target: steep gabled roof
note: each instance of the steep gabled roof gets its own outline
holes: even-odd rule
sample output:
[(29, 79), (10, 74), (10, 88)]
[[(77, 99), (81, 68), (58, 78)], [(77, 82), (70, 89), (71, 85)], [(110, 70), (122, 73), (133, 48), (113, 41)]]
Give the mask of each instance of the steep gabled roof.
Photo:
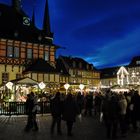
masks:
[(57, 59), (56, 62), (56, 69), (60, 74), (64, 75), (68, 75), (69, 77), (69, 73), (62, 61), (59, 59)]
[[(96, 68), (92, 65), (94, 64), (90, 64), (83, 59), (82, 58), (74, 57), (60, 56), (59, 59), (63, 59), (63, 60), (65, 63), (67, 67), (72, 68), (80, 69), (85, 70), (96, 70)], [(75, 63), (75, 66), (72, 64)], [(81, 63), (81, 68), (80, 66)]]
[(117, 73), (120, 68), (121, 67), (110, 67), (112, 68), (107, 68), (101, 69), (99, 70), (101, 74), (100, 76), (102, 78), (100, 79), (105, 78), (112, 78), (117, 77)]
[[(137, 57), (133, 57), (129, 65), (129, 67), (135, 67), (140, 66), (140, 56), (135, 56)], [(139, 61), (139, 63), (136, 62)]]
[(32, 64), (26, 68), (25, 69), (23, 73), (33, 72), (37, 73), (35, 72), (40, 73), (56, 73), (57, 72), (55, 68), (52, 66), (46, 61), (42, 59), (38, 59), (34, 61), (33, 64)]

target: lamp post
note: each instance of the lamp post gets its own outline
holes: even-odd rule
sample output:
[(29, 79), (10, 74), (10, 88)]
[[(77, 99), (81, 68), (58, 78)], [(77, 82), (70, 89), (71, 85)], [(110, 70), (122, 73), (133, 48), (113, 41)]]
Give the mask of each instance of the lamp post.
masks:
[(84, 90), (85, 85), (81, 84), (80, 83), (79, 87), (81, 91), (81, 95), (82, 93), (83, 88)]
[(64, 86), (64, 87), (66, 90), (66, 94), (67, 96), (67, 91), (70, 86), (67, 82)]

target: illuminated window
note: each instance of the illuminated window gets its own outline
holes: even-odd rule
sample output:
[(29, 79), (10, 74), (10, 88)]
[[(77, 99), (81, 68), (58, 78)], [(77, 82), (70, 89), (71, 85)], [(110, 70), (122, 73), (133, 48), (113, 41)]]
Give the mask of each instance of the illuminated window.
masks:
[(49, 55), (48, 51), (45, 51), (44, 53), (44, 57), (45, 61), (48, 61), (49, 59)]
[(13, 47), (12, 46), (8, 46), (7, 51), (7, 57), (13, 57)]
[(139, 65), (140, 64), (140, 60), (136, 61), (136, 64)]
[(16, 75), (16, 79), (19, 79), (23, 76), (19, 73), (17, 74)]
[(19, 48), (18, 47), (14, 47), (14, 57), (18, 58), (19, 56)]
[(32, 59), (32, 49), (28, 48), (27, 51), (27, 57), (28, 59)]
[(7, 73), (2, 73), (2, 83), (5, 83), (9, 81), (9, 74)]
[(8, 46), (7, 51), (7, 57), (14, 57), (18, 58), (19, 56), (19, 48), (17, 47)]

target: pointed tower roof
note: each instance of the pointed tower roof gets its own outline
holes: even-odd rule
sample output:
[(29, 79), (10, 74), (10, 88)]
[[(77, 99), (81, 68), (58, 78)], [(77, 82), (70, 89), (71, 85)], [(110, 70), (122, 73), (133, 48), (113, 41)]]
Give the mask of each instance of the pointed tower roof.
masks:
[(49, 9), (48, 0), (46, 0), (45, 10), (44, 17), (43, 26), (43, 30), (47, 37), (46, 38), (48, 37), (53, 38), (53, 36), (51, 32), (50, 26), (50, 22)]
[(13, 8), (17, 10), (18, 11), (22, 10), (21, 9), (21, 0), (12, 0), (12, 4)]
[(32, 18), (32, 23), (34, 27), (35, 25), (35, 9), (34, 11), (35, 5), (33, 5), (33, 9)]
[(32, 23), (35, 27), (35, 14), (33, 9), (32, 21)]

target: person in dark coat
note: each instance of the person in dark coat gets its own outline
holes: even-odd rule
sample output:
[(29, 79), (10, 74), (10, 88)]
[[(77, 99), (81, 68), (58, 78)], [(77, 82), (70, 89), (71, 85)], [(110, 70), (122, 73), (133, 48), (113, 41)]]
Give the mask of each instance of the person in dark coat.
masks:
[(126, 97), (122, 94), (119, 95), (119, 100), (120, 114), (119, 120), (120, 124), (121, 134), (122, 137), (126, 137), (127, 131), (127, 127), (126, 116), (127, 106), (127, 102)]
[(82, 96), (80, 92), (79, 91), (76, 97), (76, 101), (79, 109), (79, 113), (82, 114), (82, 110), (84, 106), (84, 99), (83, 94)]
[(84, 99), (85, 109), (84, 115), (86, 116), (87, 114), (88, 113), (91, 117), (92, 115), (93, 101), (93, 97), (92, 93), (88, 93), (85, 97)]
[(72, 136), (72, 130), (73, 124), (76, 120), (76, 116), (79, 114), (79, 110), (75, 100), (72, 95), (71, 93), (68, 93), (65, 100), (64, 99), (63, 110), (63, 116), (62, 117), (65, 122), (66, 120), (67, 130), (67, 134), (68, 136)]
[(97, 93), (95, 96), (94, 103), (94, 112), (95, 116), (99, 114), (100, 114), (101, 104), (102, 100), (101, 95), (101, 93)]
[(132, 119), (133, 131), (136, 132), (137, 132), (138, 126), (138, 121), (140, 121), (140, 96), (138, 92), (139, 91), (134, 91), (134, 94), (131, 99), (132, 113)]
[(36, 97), (32, 91), (31, 93), (27, 95), (27, 99), (25, 104), (26, 106), (26, 113), (28, 116), (27, 124), (25, 128), (25, 131), (28, 131), (32, 129), (35, 131), (38, 131), (38, 126), (36, 121), (37, 107), (37, 95)]
[(125, 93), (125, 96), (127, 101), (127, 105), (126, 114), (125, 116), (127, 129), (128, 131), (130, 127), (130, 125), (132, 122), (132, 111), (130, 105), (131, 107), (131, 100), (133, 93), (131, 91), (127, 93)]
[(107, 94), (102, 103), (102, 109), (101, 109), (103, 113), (103, 117), (105, 124), (106, 128), (106, 132), (107, 138), (116, 138), (117, 136), (117, 129), (119, 121), (119, 117), (120, 109), (117, 97), (116, 95), (111, 95), (113, 96), (109, 95), (109, 97)]
[(52, 118), (51, 130), (51, 134), (55, 133), (54, 132), (54, 129), (57, 123), (57, 134), (60, 135), (62, 134), (61, 129), (61, 122), (62, 108), (62, 101), (60, 99), (60, 92), (57, 92), (53, 98), (51, 98), (50, 102), (50, 106)]

